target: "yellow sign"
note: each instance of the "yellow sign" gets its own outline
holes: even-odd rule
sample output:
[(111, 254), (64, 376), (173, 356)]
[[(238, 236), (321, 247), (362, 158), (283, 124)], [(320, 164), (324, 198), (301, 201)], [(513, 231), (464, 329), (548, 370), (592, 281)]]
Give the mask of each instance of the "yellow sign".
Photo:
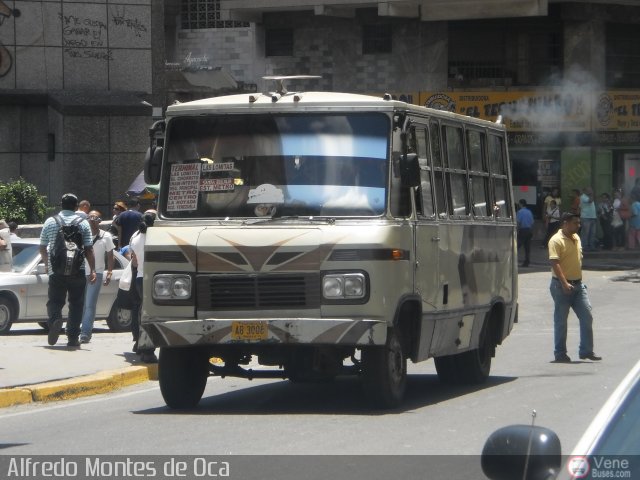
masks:
[(549, 89), (537, 91), (511, 91), (505, 92), (475, 91), (394, 93), (391, 98), (411, 103), (492, 121), (502, 114), (502, 121), (509, 132), (539, 132), (544, 133), (606, 131), (640, 131), (640, 90), (632, 91), (609, 91), (593, 92)]
[(634, 131), (640, 130), (640, 91), (621, 91), (619, 92), (602, 92), (595, 95), (593, 114), (593, 130)]
[(580, 92), (529, 91), (529, 92), (512, 91), (510, 92), (420, 92), (420, 104), (428, 107), (437, 108), (461, 114), (493, 121), (500, 115), (508, 131), (546, 131), (550, 132), (567, 131), (591, 131), (591, 94)]

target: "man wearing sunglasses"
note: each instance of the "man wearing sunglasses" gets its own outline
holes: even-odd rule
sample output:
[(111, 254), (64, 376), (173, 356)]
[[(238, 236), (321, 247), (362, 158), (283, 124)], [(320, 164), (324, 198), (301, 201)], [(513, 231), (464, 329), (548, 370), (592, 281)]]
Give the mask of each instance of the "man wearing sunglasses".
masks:
[[(85, 297), (80, 336), (80, 343), (89, 343), (92, 335), (93, 324), (95, 319), (96, 307), (98, 298), (102, 285), (108, 285), (111, 279), (114, 262), (114, 258), (113, 251), (115, 247), (111, 235), (107, 232), (100, 230), (101, 214), (99, 211), (93, 210), (89, 212), (87, 219), (91, 228), (91, 231), (95, 261), (96, 282), (91, 285), (88, 281), (85, 293)], [(107, 260), (107, 270), (105, 274), (105, 255)]]

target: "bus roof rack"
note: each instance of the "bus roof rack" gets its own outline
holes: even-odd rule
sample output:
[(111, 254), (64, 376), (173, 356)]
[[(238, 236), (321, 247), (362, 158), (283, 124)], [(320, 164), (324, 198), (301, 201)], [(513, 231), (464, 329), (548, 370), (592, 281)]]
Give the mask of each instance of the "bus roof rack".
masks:
[(265, 80), (269, 80), (276, 81), (276, 93), (280, 95), (284, 95), (288, 93), (286, 89), (284, 84), (285, 80), (301, 80), (316, 79), (320, 79), (323, 77), (319, 75), (293, 75), (289, 76), (263, 76), (262, 78)]

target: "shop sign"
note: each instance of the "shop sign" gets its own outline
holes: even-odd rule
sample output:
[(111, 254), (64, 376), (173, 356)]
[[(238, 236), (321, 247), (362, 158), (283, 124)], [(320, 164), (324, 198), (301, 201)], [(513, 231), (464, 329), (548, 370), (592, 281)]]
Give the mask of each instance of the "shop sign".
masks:
[(640, 130), (640, 92), (636, 91), (618, 91), (614, 92), (602, 92), (595, 94), (593, 114), (593, 126), (595, 131), (635, 131)]
[(519, 91), (507, 92), (420, 92), (420, 104), (428, 107), (440, 109), (495, 122), (500, 114), (503, 122), (509, 132), (556, 132), (561, 131), (568, 132), (591, 131), (591, 94), (578, 91), (574, 92), (549, 90), (530, 92)]

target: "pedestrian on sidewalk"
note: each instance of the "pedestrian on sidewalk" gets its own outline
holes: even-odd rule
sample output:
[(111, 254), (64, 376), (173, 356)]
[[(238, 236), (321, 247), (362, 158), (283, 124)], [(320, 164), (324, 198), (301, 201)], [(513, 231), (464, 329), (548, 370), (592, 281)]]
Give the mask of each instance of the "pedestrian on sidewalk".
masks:
[(604, 250), (611, 250), (613, 246), (613, 225), (612, 227), (614, 209), (610, 197), (608, 193), (601, 193), (600, 202), (598, 206), (598, 217), (602, 232), (602, 245)]
[(157, 363), (157, 358), (154, 352), (154, 348), (144, 348), (138, 345), (140, 330), (140, 324), (143, 294), (144, 256), (144, 248), (146, 241), (146, 236), (147, 228), (153, 226), (156, 216), (154, 212), (145, 212), (142, 223), (140, 224), (137, 232), (133, 234), (130, 241), (131, 259), (132, 265), (136, 270), (136, 277), (130, 289), (132, 307), (132, 331), (134, 343), (134, 351), (139, 355), (142, 362), (147, 363)]
[(119, 214), (113, 221), (118, 230), (118, 238), (120, 250), (128, 245), (129, 245), (130, 239), (134, 232), (136, 232), (142, 221), (142, 214), (139, 210), (139, 200), (134, 197), (127, 200), (128, 210), (125, 211)]
[[(96, 306), (102, 285), (109, 285), (111, 280), (114, 261), (114, 257), (113, 252), (115, 247), (110, 234), (100, 229), (101, 214), (98, 210), (89, 211), (88, 220), (91, 230), (95, 263), (96, 280), (93, 284), (88, 281), (85, 293), (84, 306), (81, 326), (80, 343), (90, 343), (96, 311)], [(90, 270), (87, 262), (85, 265), (85, 272)], [(105, 256), (107, 261), (107, 270), (105, 275)]]
[(91, 205), (89, 201), (85, 199), (83, 199), (78, 203), (78, 207), (76, 213), (76, 214), (86, 220), (91, 209)]
[(629, 249), (636, 249), (640, 248), (640, 197), (632, 197), (633, 204), (631, 204), (630, 213), (628, 235), (628, 243)]
[(557, 232), (560, 227), (560, 220), (561, 216), (560, 209), (555, 199), (551, 199), (547, 206), (545, 213), (546, 234), (543, 247), (547, 248), (549, 239)]
[(598, 361), (603, 358), (596, 355), (593, 350), (592, 309), (587, 292), (587, 287), (582, 281), (582, 251), (581, 240), (578, 234), (581, 220), (577, 214), (570, 212), (565, 212), (562, 217), (560, 230), (550, 239), (548, 249), (552, 272), (550, 292), (554, 302), (554, 353), (555, 361), (561, 363), (568, 363), (572, 361), (567, 354), (566, 340), (567, 336), (567, 322), (570, 309), (572, 309), (579, 319), (580, 331), (579, 358)]
[(523, 267), (528, 267), (530, 263), (530, 254), (531, 242), (533, 235), (533, 230), (534, 220), (532, 212), (527, 208), (526, 199), (519, 199), (519, 209), (516, 215), (517, 225), (517, 245), (518, 251), (522, 245), (524, 247), (525, 257), (524, 262), (520, 265)]
[(613, 214), (611, 223), (612, 231), (613, 248), (616, 250), (624, 250), (625, 246), (625, 219), (623, 219), (621, 214), (622, 202), (622, 191), (618, 189), (614, 191), (614, 199), (612, 204), (613, 208)]
[[(96, 283), (95, 261), (92, 242), (91, 229), (88, 223), (75, 213), (78, 206), (78, 199), (72, 192), (62, 195), (61, 202), (61, 210), (58, 215), (48, 218), (43, 225), (40, 237), (40, 252), (45, 268), (45, 272), (49, 273), (47, 310), (48, 316), (48, 345), (56, 345), (63, 324), (62, 311), (68, 296), (69, 307), (68, 318), (66, 333), (68, 340), (67, 346), (76, 347), (80, 346), (79, 339), (87, 278), (90, 284)], [(65, 227), (73, 232), (73, 241), (79, 253), (78, 261), (73, 263), (74, 268), (69, 269), (69, 272), (60, 269), (57, 257), (59, 253), (55, 247), (60, 244), (60, 240), (56, 241), (62, 233)], [(84, 260), (85, 256), (89, 267), (89, 275), (85, 278), (85, 267)]]
[(580, 236), (584, 251), (592, 251), (597, 249), (596, 240), (596, 222), (597, 218), (596, 205), (594, 199), (594, 193), (592, 188), (589, 186), (584, 188), (582, 195), (580, 197), (580, 213), (581, 227)]
[(0, 219), (0, 272), (11, 272), (13, 259), (12, 250), (12, 243), (10, 228), (4, 219)]

